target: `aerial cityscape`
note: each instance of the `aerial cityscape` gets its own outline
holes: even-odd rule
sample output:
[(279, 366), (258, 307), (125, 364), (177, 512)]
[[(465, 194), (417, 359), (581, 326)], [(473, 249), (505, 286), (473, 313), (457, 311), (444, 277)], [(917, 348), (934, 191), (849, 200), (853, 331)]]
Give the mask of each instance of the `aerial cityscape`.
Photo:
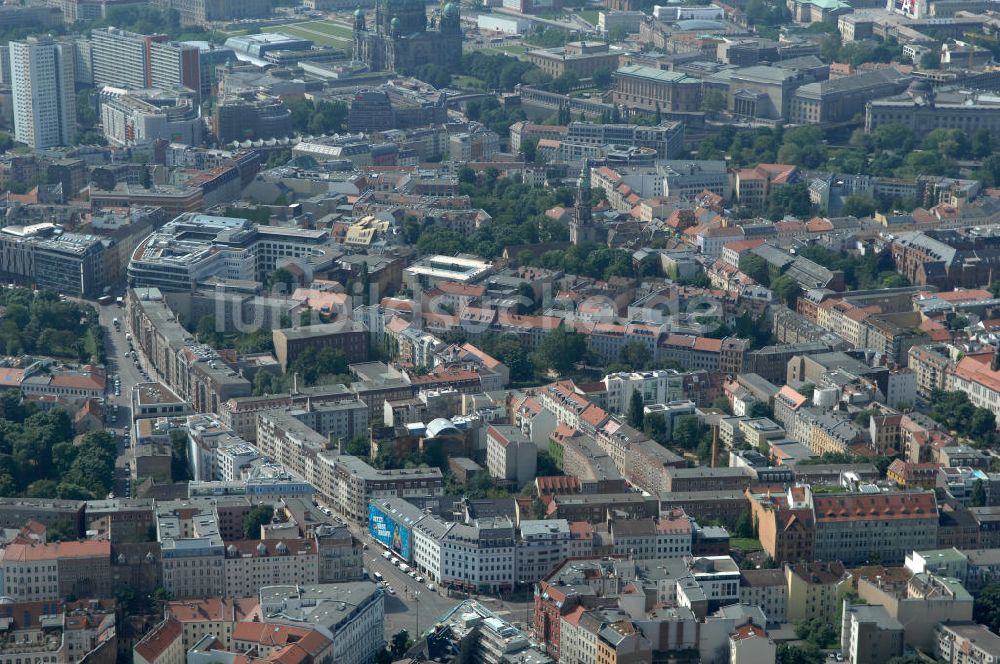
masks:
[(1000, 2), (984, 0), (562, 0), (9, 0), (0, 12), (0, 664), (1000, 664)]

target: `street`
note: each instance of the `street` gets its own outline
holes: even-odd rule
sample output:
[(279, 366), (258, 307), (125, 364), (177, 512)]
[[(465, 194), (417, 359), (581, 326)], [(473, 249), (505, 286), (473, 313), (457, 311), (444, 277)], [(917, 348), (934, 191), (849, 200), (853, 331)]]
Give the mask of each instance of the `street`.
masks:
[(392, 635), (403, 629), (414, 637), (418, 618), (421, 633), (431, 627), (439, 617), (457, 605), (460, 600), (446, 597), (440, 589), (432, 591), (427, 588), (427, 581), (419, 583), (382, 557), (382, 548), (370, 543), (365, 553), (365, 566), (373, 580), (375, 571), (381, 573), (387, 585), (394, 589), (396, 595), (386, 594), (384, 631), (386, 640), (391, 639)]
[[(119, 438), (119, 456), (116, 462), (116, 470), (114, 492), (116, 496), (128, 496), (131, 492), (131, 483), (128, 463), (131, 463), (131, 455), (126, 453), (126, 447), (131, 438), (127, 440), (122, 436), (125, 431), (131, 436), (131, 399), (132, 389), (136, 384), (147, 381), (128, 355), (129, 344), (125, 337), (124, 309), (114, 304), (108, 305), (95, 305), (99, 313), (99, 320), (105, 332), (105, 347), (107, 358), (108, 381), (107, 408), (107, 428)], [(114, 387), (114, 375), (120, 380), (120, 394), (116, 395)], [(116, 330), (113, 322), (116, 317), (120, 323), (120, 328)]]

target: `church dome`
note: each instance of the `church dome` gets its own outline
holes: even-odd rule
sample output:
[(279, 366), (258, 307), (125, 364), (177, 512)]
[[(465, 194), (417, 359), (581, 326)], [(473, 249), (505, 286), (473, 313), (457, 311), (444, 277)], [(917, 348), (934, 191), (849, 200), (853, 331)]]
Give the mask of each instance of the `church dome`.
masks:
[(364, 18), (364, 14), (363, 10), (359, 7), (355, 11), (353, 15), (355, 19)]
[(459, 9), (457, 5), (452, 2), (448, 2), (445, 6), (443, 10), (443, 17), (448, 18), (455, 18), (459, 16)]
[(399, 17), (393, 17), (390, 22), (390, 29), (397, 32), (400, 28), (401, 23)]

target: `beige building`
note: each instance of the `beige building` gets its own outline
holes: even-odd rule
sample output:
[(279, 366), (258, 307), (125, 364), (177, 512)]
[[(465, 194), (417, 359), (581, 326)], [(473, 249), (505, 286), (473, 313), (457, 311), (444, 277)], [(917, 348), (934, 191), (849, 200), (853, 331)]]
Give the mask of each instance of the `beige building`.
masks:
[(1000, 661), (1000, 637), (985, 626), (971, 622), (962, 623), (940, 624), (935, 626), (934, 633), (935, 646), (933, 655), (947, 664), (995, 664)]
[(787, 620), (793, 623), (803, 620), (817, 619), (825, 623), (833, 623), (839, 610), (842, 597), (850, 588), (850, 582), (841, 563), (835, 561), (826, 563), (817, 562), (809, 563), (785, 564), (784, 571), (788, 589)]
[(22, 602), (56, 600), (72, 595), (84, 597), (111, 597), (114, 591), (111, 581), (111, 546), (109, 541), (80, 541), (42, 544), (12, 543), (0, 551), (0, 594)]
[(224, 567), (226, 596), (231, 597), (253, 597), (262, 585), (279, 585), (314, 584), (319, 582), (319, 559), (315, 542), (310, 539), (282, 539), (278, 540), (243, 541), (231, 542), (227, 545)]
[(845, 600), (842, 615), (841, 649), (850, 664), (881, 664), (903, 654), (903, 625), (886, 611), (884, 606), (863, 604), (850, 605)]
[(905, 630), (905, 645), (929, 652), (934, 646), (934, 626), (940, 622), (957, 622), (973, 620), (973, 599), (958, 580), (920, 572), (903, 581), (894, 580), (888, 575), (881, 575), (880, 579), (859, 578), (858, 583), (858, 594), (865, 601), (883, 606), (890, 616), (900, 622)]
[(555, 78), (567, 73), (575, 74), (579, 78), (590, 78), (596, 72), (604, 70), (610, 72), (617, 68), (620, 54), (616, 51), (610, 51), (607, 42), (596, 42), (578, 41), (568, 43), (562, 47), (529, 51), (525, 56), (527, 61), (537, 66), (544, 72)]

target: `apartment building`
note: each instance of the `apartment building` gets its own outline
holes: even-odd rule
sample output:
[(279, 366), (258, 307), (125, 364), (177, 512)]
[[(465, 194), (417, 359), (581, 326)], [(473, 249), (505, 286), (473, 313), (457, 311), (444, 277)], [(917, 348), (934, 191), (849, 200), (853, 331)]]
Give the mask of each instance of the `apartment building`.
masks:
[(815, 540), (815, 559), (829, 561), (838, 560), (848, 565), (863, 564), (874, 559), (884, 564), (901, 564), (909, 552), (919, 549), (930, 541), (936, 541), (938, 524), (938, 510), (934, 494), (931, 490), (901, 493), (851, 494), (814, 495), (812, 500), (816, 531)]
[(15, 139), (35, 149), (39, 149), (72, 144), (76, 130), (76, 102), (74, 76), (74, 50), (71, 42), (57, 42), (48, 37), (30, 37), (25, 40), (10, 42), (9, 47), (12, 78), (11, 84)]
[(156, 514), (157, 538), (160, 542), (163, 586), (172, 598), (178, 599), (216, 596), (224, 596), (226, 591), (225, 560), (225, 550), (217, 513), (209, 506), (167, 502), (158, 507)]
[(201, 92), (199, 52), (197, 47), (169, 41), (166, 35), (142, 35), (112, 27), (94, 29), (91, 33), (91, 47), (94, 84), (99, 87), (107, 86), (137, 90), (166, 87), (183, 86), (197, 94)]
[(875, 605), (844, 603), (841, 630), (841, 649), (846, 655), (847, 661), (853, 664), (880, 664), (903, 654), (904, 626), (889, 614), (884, 607)]
[(126, 299), (125, 314), (138, 351), (142, 353), (167, 387), (192, 406), (195, 411), (205, 413), (219, 412), (222, 404), (232, 398), (249, 395), (252, 390), (251, 382), (223, 363), (217, 352), (207, 346), (197, 343), (178, 321), (176, 316), (166, 304), (163, 294), (156, 288), (129, 289)]
[(498, 481), (509, 483), (517, 487), (522, 487), (536, 476), (537, 448), (535, 443), (528, 439), (517, 427), (497, 424), (488, 426), (486, 433), (486, 446), (487, 468), (491, 476)]
[(935, 642), (934, 647), (934, 656), (947, 664), (970, 664), (974, 663), (993, 664), (1000, 661), (1000, 637), (983, 625), (969, 621), (964, 623), (938, 624), (934, 629)]
[(30, 661), (46, 662), (52, 664), (75, 664), (82, 661), (109, 661), (115, 659), (117, 642), (114, 607), (111, 600), (82, 600), (71, 602), (30, 602), (8, 603), (9, 613), (7, 617), (6, 637), (0, 645), (0, 663), (7, 664)]
[(276, 356), (284, 371), (304, 352), (310, 350), (317, 351), (328, 347), (343, 353), (348, 362), (362, 362), (368, 360), (369, 331), (363, 323), (351, 320), (339, 322), (286, 329), (275, 329), (272, 333)]
[(281, 539), (277, 540), (244, 540), (227, 542), (223, 568), (225, 577), (225, 596), (230, 597), (252, 597), (262, 586), (276, 585), (314, 584), (319, 582), (319, 556), (316, 542), (312, 539)]
[(0, 594), (21, 602), (36, 602), (62, 599), (69, 596), (96, 597), (109, 597), (113, 595), (111, 567), (111, 544), (107, 541), (78, 541), (80, 542), (28, 543), (15, 542), (0, 550)]

